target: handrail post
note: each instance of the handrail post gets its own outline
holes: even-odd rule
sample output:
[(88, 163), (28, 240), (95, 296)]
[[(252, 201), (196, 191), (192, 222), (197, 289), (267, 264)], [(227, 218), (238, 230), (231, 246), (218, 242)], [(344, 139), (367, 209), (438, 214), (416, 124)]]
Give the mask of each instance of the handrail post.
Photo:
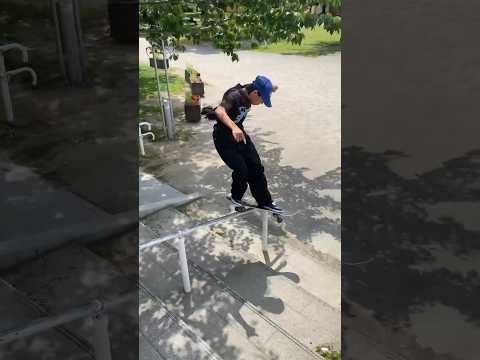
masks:
[(179, 259), (179, 264), (180, 266), (183, 283), (184, 289), (186, 293), (190, 293), (191, 291), (190, 279), (189, 275), (188, 264), (186, 255), (185, 244), (184, 238), (179, 238), (175, 243), (175, 247), (177, 248)]
[(262, 250), (264, 251), (268, 251), (268, 221), (269, 215), (267, 211), (263, 211), (262, 218)]
[(92, 343), (95, 353), (95, 360), (111, 360), (111, 349), (109, 336), (108, 325), (108, 315), (105, 313), (99, 313), (92, 317), (91, 316), (92, 326)]
[(138, 127), (139, 141), (140, 151), (142, 156), (145, 156), (145, 152), (143, 140), (143, 133), (142, 135), (140, 124)]

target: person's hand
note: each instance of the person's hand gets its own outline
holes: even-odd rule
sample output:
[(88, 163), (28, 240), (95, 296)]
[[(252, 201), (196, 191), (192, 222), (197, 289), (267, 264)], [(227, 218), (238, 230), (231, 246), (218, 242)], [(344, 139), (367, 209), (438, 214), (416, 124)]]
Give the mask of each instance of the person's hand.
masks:
[(238, 127), (237, 126), (232, 129), (232, 134), (236, 142), (238, 142), (243, 141), (245, 144), (246, 142), (246, 140), (244, 132)]

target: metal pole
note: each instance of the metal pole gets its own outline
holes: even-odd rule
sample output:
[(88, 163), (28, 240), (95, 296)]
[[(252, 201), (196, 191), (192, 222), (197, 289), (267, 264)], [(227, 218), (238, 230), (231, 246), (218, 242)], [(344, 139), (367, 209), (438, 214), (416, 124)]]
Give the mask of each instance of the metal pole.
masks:
[(163, 59), (165, 76), (166, 78), (166, 85), (168, 97), (168, 100), (170, 104), (170, 108), (171, 116), (172, 121), (174, 121), (174, 117), (173, 110), (171, 104), (171, 97), (169, 87), (169, 81), (167, 68), (166, 64), (166, 60), (164, 42), (165, 41), (161, 40), (162, 48)]
[(163, 102), (164, 108), (164, 112), (166, 120), (167, 128), (167, 136), (169, 140), (175, 140), (175, 121), (173, 117), (172, 119), (171, 112), (171, 102), (167, 100), (169, 99), (164, 99), (164, 104)]
[(64, 60), (66, 60), (66, 72), (70, 83), (75, 85), (84, 82), (85, 74), (84, 64), (82, 60), (83, 55), (83, 51), (81, 48), (80, 34), (78, 32), (79, 24), (75, 23), (79, 16), (75, 12), (77, 9), (74, 4), (74, 0), (63, 0), (58, 2), (57, 15), (61, 16), (59, 21), (61, 33), (60, 37), (63, 43), (64, 56)]
[(100, 301), (94, 301), (93, 303), (85, 306), (74, 309), (66, 313), (60, 315), (47, 317), (31, 321), (27, 326), (17, 329), (13, 329), (2, 334), (0, 334), (0, 343), (4, 343), (28, 336), (36, 334), (57, 326), (59, 326), (69, 322), (74, 321), (94, 313), (101, 311), (102, 305)]
[(79, 54), (81, 65), (82, 63), (82, 68), (85, 74), (87, 64), (86, 63), (86, 56), (85, 49), (83, 41), (83, 34), (81, 26), (80, 9), (78, 4), (78, 0), (73, 0), (74, 13), (75, 17), (75, 23), (78, 36), (79, 50), (80, 56)]
[(90, 316), (99, 314), (127, 301), (136, 300), (138, 301), (138, 295), (137, 291), (121, 296), (109, 303), (105, 304), (97, 300), (87, 305), (72, 309), (62, 314), (44, 317), (31, 321), (28, 325), (5, 331), (0, 333), (0, 344), (6, 343), (18, 339), (36, 334), (64, 324), (70, 322)]
[(262, 220), (262, 249), (263, 251), (267, 251), (268, 249), (268, 222), (269, 214), (267, 211), (263, 211)]
[(229, 219), (237, 217), (242, 216), (254, 210), (255, 210), (253, 207), (242, 212), (234, 212), (212, 220), (206, 222), (185, 230), (181, 230), (176, 233), (160, 238), (154, 239), (146, 243), (139, 246), (139, 249), (142, 250), (164, 242), (170, 240), (187, 235), (201, 228), (210, 226), (219, 223), (223, 222)]
[(139, 126), (138, 125), (139, 141), (140, 151), (142, 156), (145, 156), (145, 151), (143, 141), (143, 136), (141, 132), (141, 127)]
[(152, 42), (152, 54), (154, 62), (154, 68), (156, 81), (159, 105), (161, 109), (161, 111), (163, 122), (165, 132), (167, 133), (167, 129), (166, 118), (164, 113), (163, 104), (163, 100), (161, 94), (160, 82), (159, 81), (157, 65), (155, 53), (155, 46)]
[(166, 84), (168, 99), (168, 103), (170, 114), (170, 128), (173, 132), (170, 140), (175, 140), (175, 119), (173, 111), (173, 108), (171, 100), (171, 96), (169, 88), (169, 80), (166, 61), (166, 56), (164, 42), (162, 38), (161, 42), (162, 46), (162, 50), (164, 69), (166, 80)]
[(95, 360), (111, 360), (111, 348), (109, 336), (108, 325), (108, 316), (105, 314), (99, 314), (91, 318), (92, 322), (92, 345), (94, 349), (95, 353)]
[(62, 46), (61, 32), (59, 20), (58, 10), (57, 5), (58, 7), (58, 0), (51, 0), (51, 5), (53, 14), (53, 18), (56, 31), (57, 53), (59, 58), (60, 66), (62, 74), (64, 77), (65, 82), (68, 83), (68, 77), (65, 63), (63, 44)]
[(0, 53), (0, 79), (2, 96), (5, 110), (6, 114), (6, 119), (9, 123), (13, 123), (14, 121), (13, 109), (10, 95), (10, 91), (8, 81), (9, 81), (5, 66), (3, 53)]
[(183, 238), (181, 238), (177, 240), (177, 241), (174, 245), (178, 251), (179, 259), (179, 263), (181, 271), (184, 289), (186, 293), (190, 293), (191, 289), (190, 279), (189, 274), (187, 258), (186, 256), (185, 243)]

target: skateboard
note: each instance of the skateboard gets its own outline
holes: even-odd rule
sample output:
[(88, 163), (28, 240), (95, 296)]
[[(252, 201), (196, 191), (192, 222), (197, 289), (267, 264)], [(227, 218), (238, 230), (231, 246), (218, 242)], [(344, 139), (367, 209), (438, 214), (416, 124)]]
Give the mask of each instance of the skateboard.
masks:
[[(286, 216), (290, 216), (290, 214), (286, 213), (279, 214), (270, 210), (266, 209), (263, 208), (255, 204), (250, 203), (245, 201), (242, 201), (242, 205), (238, 205), (234, 204), (234, 210), (238, 212), (244, 212), (249, 209), (254, 208), (262, 210), (271, 213), (273, 217), (276, 221), (278, 223), (282, 223), (283, 221), (283, 217)], [(227, 198), (230, 201), (232, 201), (230, 197), (228, 195)]]

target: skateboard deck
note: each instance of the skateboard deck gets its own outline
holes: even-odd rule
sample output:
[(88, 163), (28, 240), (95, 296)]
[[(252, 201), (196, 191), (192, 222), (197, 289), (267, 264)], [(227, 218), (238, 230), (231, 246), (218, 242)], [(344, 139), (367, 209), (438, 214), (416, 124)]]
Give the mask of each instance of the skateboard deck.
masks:
[[(285, 212), (280, 214), (270, 210), (266, 209), (255, 204), (250, 203), (245, 201), (241, 201), (242, 205), (233, 204), (235, 211), (239, 212), (243, 212), (249, 209), (253, 208), (257, 209), (271, 213), (273, 217), (277, 222), (278, 223), (282, 223), (283, 221), (283, 217), (286, 216), (290, 216), (290, 214), (286, 213)], [(233, 203), (229, 195), (226, 198)]]

